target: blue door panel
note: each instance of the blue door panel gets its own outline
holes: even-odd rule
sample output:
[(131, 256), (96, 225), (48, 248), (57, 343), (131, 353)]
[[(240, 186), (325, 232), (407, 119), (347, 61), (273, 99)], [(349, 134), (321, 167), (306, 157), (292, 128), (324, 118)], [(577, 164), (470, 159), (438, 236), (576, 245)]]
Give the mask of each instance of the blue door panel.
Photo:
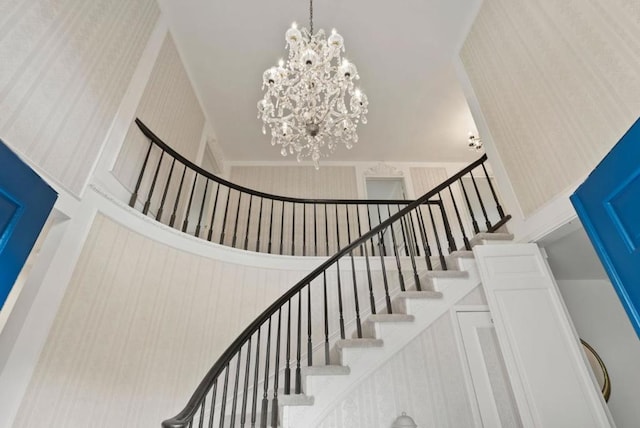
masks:
[(638, 221), (638, 195), (640, 195), (640, 175), (636, 175), (629, 183), (624, 183), (611, 197), (605, 206), (611, 220), (630, 252), (636, 251), (640, 245), (640, 221)]
[(571, 200), (586, 231), (594, 246), (639, 337), (640, 337), (640, 120), (638, 120), (606, 156), (572, 196)]
[(56, 192), (47, 185), (28, 165), (23, 162), (0, 140), (0, 307), (2, 307), (44, 224), (57, 198)]

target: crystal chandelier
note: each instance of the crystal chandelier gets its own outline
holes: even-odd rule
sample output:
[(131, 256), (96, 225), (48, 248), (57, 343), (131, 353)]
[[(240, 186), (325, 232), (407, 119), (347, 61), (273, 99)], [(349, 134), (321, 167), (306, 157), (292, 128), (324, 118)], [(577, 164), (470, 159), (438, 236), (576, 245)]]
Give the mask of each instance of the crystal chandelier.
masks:
[(262, 89), (266, 91), (263, 99), (258, 102), (258, 117), (263, 120), (263, 133), (270, 129), (272, 145), (280, 144), (282, 156), (296, 155), (298, 161), (310, 158), (318, 170), (320, 158), (332, 154), (341, 142), (348, 150), (358, 141), (357, 126), (360, 122), (366, 124), (368, 101), (366, 95), (353, 84), (359, 78), (356, 66), (341, 56), (344, 51), (344, 38), (334, 30), (327, 39), (323, 30), (313, 33), (313, 1), (310, 0), (310, 27), (299, 30), (294, 22), (284, 37), (289, 54), (287, 61), (280, 60), (277, 66), (269, 68), (264, 72)]

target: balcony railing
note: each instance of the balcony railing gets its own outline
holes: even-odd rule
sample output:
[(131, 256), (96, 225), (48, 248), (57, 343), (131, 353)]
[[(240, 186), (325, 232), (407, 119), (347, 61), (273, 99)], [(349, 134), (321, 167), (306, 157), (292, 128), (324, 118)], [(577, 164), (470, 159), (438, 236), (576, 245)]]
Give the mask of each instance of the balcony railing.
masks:
[[(414, 201), (404, 200), (314, 199), (295, 198), (269, 194), (237, 185), (210, 173), (173, 150), (138, 119), (136, 123), (149, 142), (129, 204), (160, 222), (202, 239), (236, 248), (274, 254), (305, 256), (328, 256), (334, 254), (390, 217), (403, 210)], [(470, 248), (468, 237), (483, 230), (489, 230), (505, 217), (485, 166), (485, 155), (469, 169), (432, 197), (422, 200), (418, 209), (388, 230), (378, 243), (369, 242), (369, 255), (434, 255), (443, 260), (446, 254), (458, 248), (457, 239), (466, 249)], [(486, 179), (491, 193), (490, 201), (484, 200), (477, 182), (479, 178)], [(356, 255), (365, 256), (364, 248), (357, 248)]]

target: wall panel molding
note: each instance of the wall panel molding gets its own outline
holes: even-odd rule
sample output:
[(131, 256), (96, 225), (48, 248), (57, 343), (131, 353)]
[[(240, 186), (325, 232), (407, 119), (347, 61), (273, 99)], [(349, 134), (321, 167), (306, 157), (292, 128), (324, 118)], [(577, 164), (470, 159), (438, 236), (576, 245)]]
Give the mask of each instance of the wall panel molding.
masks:
[(18, 152), (75, 195), (81, 194), (97, 159), (119, 105), (159, 15), (157, 4), (152, 0), (137, 0), (125, 2), (110, 0), (83, 1), (77, 0), (39, 0), (26, 2), (7, 2), (7, 15), (0, 32), (0, 136)]
[[(165, 39), (134, 116), (139, 118), (158, 136), (180, 154), (193, 162), (198, 162), (198, 155), (203, 156), (200, 150), (205, 122), (205, 117), (179, 55), (171, 34), (167, 33)], [(133, 191), (149, 145), (149, 142), (132, 119), (128, 131), (113, 169), (113, 174), (129, 191)], [(167, 159), (162, 165), (158, 178), (160, 184), (165, 181), (171, 164)], [(154, 151), (149, 159), (149, 165), (155, 166), (159, 159), (159, 153)], [(151, 176), (149, 173), (141, 188), (146, 189), (150, 184)]]
[(177, 249), (139, 234), (100, 213), (96, 216), (13, 425), (27, 428), (47, 426), (54, 420), (63, 421), (66, 427), (155, 426), (180, 408), (214, 361), (250, 321), (308, 271), (307, 265), (318, 260), (295, 264), (289, 259), (285, 268), (267, 268), (229, 262)]

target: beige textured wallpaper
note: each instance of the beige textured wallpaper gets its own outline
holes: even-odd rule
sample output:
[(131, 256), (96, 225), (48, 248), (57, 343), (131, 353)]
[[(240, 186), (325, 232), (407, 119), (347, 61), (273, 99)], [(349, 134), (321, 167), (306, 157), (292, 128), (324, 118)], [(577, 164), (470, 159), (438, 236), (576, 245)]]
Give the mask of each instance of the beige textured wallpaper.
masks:
[(230, 174), (230, 181), (257, 190), (278, 195), (305, 198), (321, 198), (334, 199), (345, 198), (354, 199), (358, 197), (356, 172), (354, 167), (346, 166), (324, 166), (317, 170), (311, 166), (232, 166)]
[(261, 269), (222, 262), (180, 251), (141, 236), (99, 214), (92, 228), (24, 398), (14, 426), (19, 428), (58, 426), (69, 428), (159, 427), (161, 421), (181, 409), (214, 360), (255, 316), (306, 273), (291, 270)]
[(448, 178), (447, 170), (444, 168), (410, 167), (410, 173), (415, 195), (418, 197), (424, 194), (443, 182)]
[(114, 117), (151, 32), (159, 16), (159, 10), (154, 0), (133, 0), (129, 1), (107, 0), (34, 0), (30, 1), (0, 1), (0, 137), (73, 193), (79, 193), (88, 179)]
[[(318, 170), (310, 166), (233, 166), (230, 173), (230, 181), (249, 188), (272, 194), (293, 197), (316, 199), (358, 199), (357, 182), (355, 167), (344, 166), (324, 166)], [(302, 254), (303, 236), (307, 237), (306, 254), (329, 255), (334, 253), (344, 246), (357, 237), (357, 211), (355, 206), (349, 206), (350, 225), (348, 230), (345, 224), (338, 229), (336, 225), (335, 205), (328, 207), (326, 217), (322, 206), (317, 207), (315, 214), (312, 205), (296, 205), (295, 225), (292, 220), (292, 206), (287, 204), (287, 217), (282, 225), (278, 220), (274, 223), (272, 237), (278, 253), (281, 240), (284, 254), (292, 254), (294, 247), (297, 254)], [(261, 237), (262, 251), (266, 251), (269, 239), (269, 216), (265, 215), (262, 220)], [(240, 204), (239, 217), (239, 231), (245, 231), (249, 200), (245, 198)], [(326, 243), (324, 236), (328, 236), (329, 249), (328, 254), (324, 244), (314, 248), (311, 237), (319, 233), (321, 243)], [(282, 205), (279, 201), (273, 204), (274, 220), (281, 217)], [(231, 213), (239, 207), (237, 199), (232, 199), (230, 205)], [(264, 200), (264, 213), (270, 213), (271, 202)], [(346, 216), (345, 206), (339, 206), (338, 217)], [(366, 219), (366, 212), (363, 207), (360, 215)], [(256, 212), (258, 201), (254, 201), (253, 212)]]
[(640, 7), (636, 0), (542, 0), (533, 2), (525, 0), (485, 0), (460, 54), (497, 147), (524, 213), (528, 215), (586, 176), (640, 115)]
[[(204, 115), (179, 55), (171, 35), (167, 34), (137, 109), (136, 114), (151, 130), (176, 151), (191, 161), (195, 161), (202, 135), (205, 120)], [(136, 124), (132, 122), (115, 165), (114, 174), (129, 190), (133, 191), (150, 142), (141, 132)], [(159, 151), (152, 151), (149, 160), (149, 169), (141, 186), (141, 198), (145, 197), (160, 155)], [(165, 157), (158, 175), (158, 183), (164, 184), (170, 167), (170, 160)], [(174, 178), (175, 182), (168, 195), (168, 200), (173, 201), (179, 182)], [(161, 192), (157, 192), (152, 205), (157, 207)], [(180, 165), (179, 172), (183, 169)]]

